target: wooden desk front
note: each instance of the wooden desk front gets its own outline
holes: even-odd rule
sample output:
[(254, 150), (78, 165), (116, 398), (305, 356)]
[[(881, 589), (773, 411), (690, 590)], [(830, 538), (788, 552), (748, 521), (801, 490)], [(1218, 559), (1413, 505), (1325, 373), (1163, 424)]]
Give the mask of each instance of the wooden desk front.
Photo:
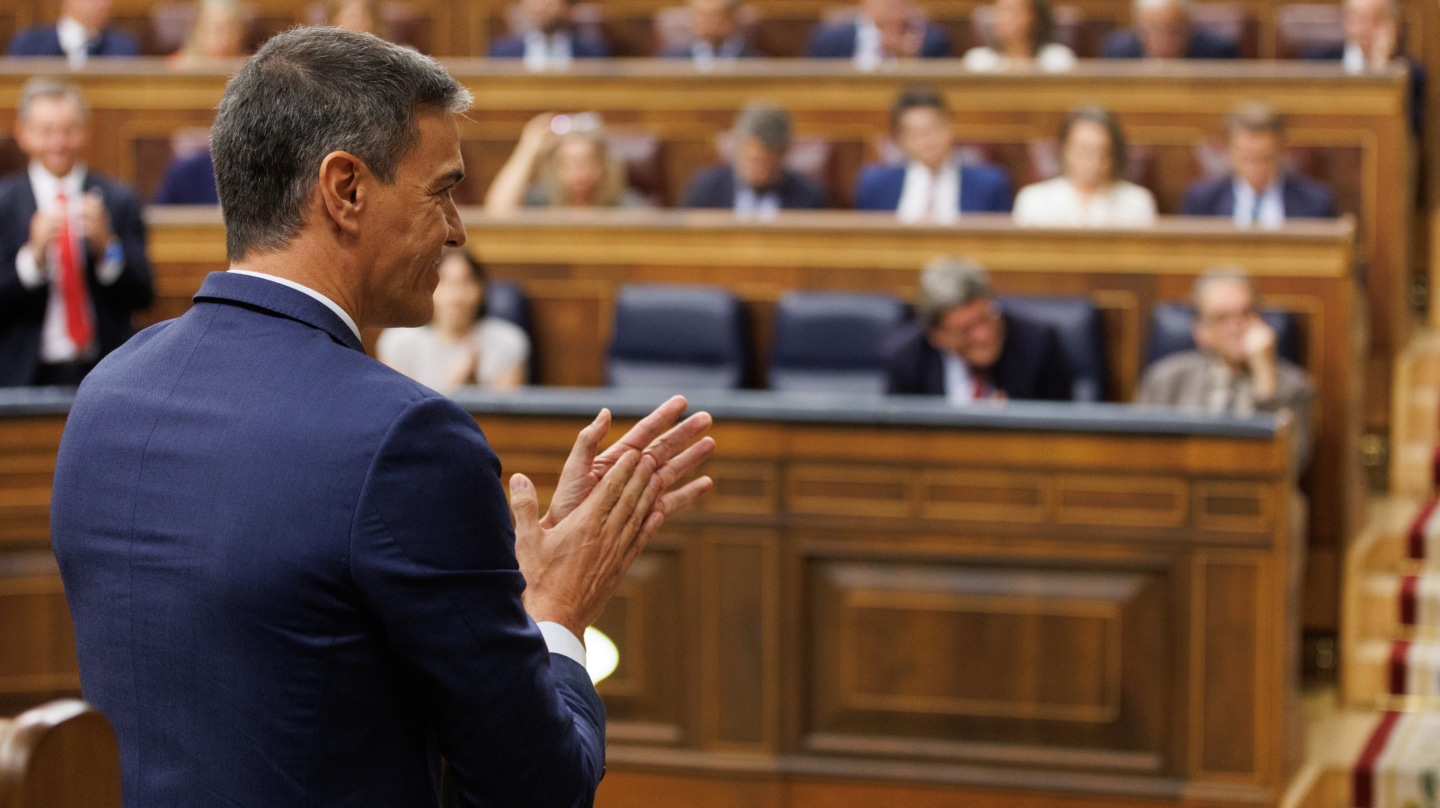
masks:
[[(992, 413), (959, 413), (936, 402), (819, 402), (752, 393), (696, 402), (717, 415), (716, 489), (699, 510), (667, 524), (634, 567), (599, 625), (620, 648), (620, 667), (601, 687), (609, 714), (609, 774), (600, 805), (662, 805), (649, 790), (659, 774), (688, 794), (704, 788), (717, 805), (837, 806), (903, 804), (918, 783), (946, 804), (962, 804), (977, 791), (1034, 791), (1054, 804), (1128, 798), (1137, 806), (1275, 805), (1289, 772), (1284, 732), (1295, 680), (1286, 644), (1298, 629), (1287, 597), (1288, 435), (1269, 421), (1198, 423), (1121, 408), (1098, 410), (1016, 405)], [(0, 411), (0, 628), (15, 635), (0, 650), (0, 706), (74, 688), (73, 642), (43, 528), (49, 479), (66, 406), (62, 402), (30, 412)], [(547, 495), (576, 432), (605, 403), (625, 421), (655, 402), (617, 392), (534, 391), (517, 396), (465, 399), (510, 471), (526, 472)]]
[[(775, 301), (790, 290), (880, 291), (911, 300), (919, 267), (938, 254), (966, 254), (988, 268), (1002, 293), (1091, 296), (1105, 316), (1110, 400), (1132, 399), (1149, 335), (1149, 315), (1155, 303), (1186, 300), (1195, 276), (1211, 267), (1236, 263), (1254, 274), (1268, 305), (1297, 313), (1305, 335), (1305, 362), (1322, 395), (1316, 412), (1317, 446), (1306, 488), (1311, 495), (1311, 563), (1306, 589), (1306, 625), (1331, 629), (1338, 623), (1338, 554), (1362, 513), (1358, 452), (1364, 345), (1351, 270), (1352, 229), (1347, 222), (1297, 225), (1280, 232), (1242, 231), (1207, 220), (1165, 220), (1155, 229), (1124, 231), (1015, 229), (1005, 217), (968, 219), (951, 228), (902, 227), (887, 216), (855, 213), (795, 214), (765, 225), (740, 223), (726, 213), (594, 212), (590, 215), (542, 212), (496, 219), (467, 209), (469, 244), (497, 277), (520, 281), (530, 301), (539, 384), (573, 386), (601, 386), (615, 294), (622, 283), (712, 283), (737, 293), (749, 309), (758, 380), (763, 378)], [(150, 208), (148, 214), (159, 298), (146, 321), (175, 317), (185, 311), (205, 274), (225, 267), (223, 230), (214, 210)]]
[[(754, 98), (768, 98), (794, 111), (798, 133), (829, 137), (836, 149), (835, 189), (847, 196), (859, 164), (870, 157), (873, 140), (888, 130), (888, 109), (898, 90), (919, 81), (941, 85), (956, 110), (956, 131), (961, 140), (1023, 148), (1029, 142), (1053, 138), (1061, 118), (1079, 101), (1102, 102), (1120, 114), (1133, 144), (1152, 148), (1163, 209), (1173, 212), (1195, 169), (1194, 144), (1219, 136), (1224, 115), (1236, 104), (1251, 97), (1266, 100), (1289, 117), (1291, 144), (1312, 148), (1346, 166), (1349, 203), (1360, 227), (1358, 257), (1366, 266), (1374, 350), (1381, 358), (1404, 346), (1412, 318), (1409, 303), (1409, 239), (1413, 213), (1414, 163), (1404, 110), (1406, 78), (1401, 71), (1365, 77), (1344, 77), (1338, 67), (1276, 63), (1151, 65), (1087, 63), (1072, 74), (981, 76), (959, 72), (953, 64), (915, 64), (875, 74), (857, 74), (844, 65), (781, 61), (744, 65), (732, 72), (696, 73), (687, 66), (650, 61), (579, 65), (567, 74), (530, 74), (518, 65), (459, 59), (447, 64), (476, 94), (476, 112), (461, 129), (469, 172), (468, 200), (476, 202), (511, 149), (526, 119), (545, 110), (599, 109), (615, 129), (652, 132), (660, 136), (666, 186), (674, 199), (694, 169), (714, 159), (714, 136), (731, 125), (735, 111)], [(92, 164), (151, 189), (158, 180), (175, 128), (208, 125), (223, 89), (225, 73), (174, 73), (147, 61), (118, 72), (115, 63), (74, 73), (94, 108)], [(11, 104), (29, 72), (55, 63), (0, 62), (0, 104)], [(0, 106), (0, 132), (8, 128), (14, 109)]]

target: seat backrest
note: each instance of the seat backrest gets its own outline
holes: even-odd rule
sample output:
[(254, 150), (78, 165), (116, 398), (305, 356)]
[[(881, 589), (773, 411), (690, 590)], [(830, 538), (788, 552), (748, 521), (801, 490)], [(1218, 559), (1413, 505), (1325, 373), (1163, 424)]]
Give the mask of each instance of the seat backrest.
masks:
[(1106, 367), (1104, 337), (1099, 308), (1087, 297), (1025, 297), (1001, 296), (1000, 301), (1002, 309), (1008, 313), (1049, 324), (1056, 329), (1074, 376), (1073, 397), (1075, 401), (1099, 401), (1104, 397), (1106, 382)]
[(1236, 43), (1241, 58), (1253, 59), (1258, 57), (1258, 24), (1251, 9), (1242, 3), (1230, 2), (1205, 2), (1192, 4), (1190, 14), (1193, 25)]
[(906, 307), (900, 300), (888, 295), (809, 292), (791, 292), (778, 301), (768, 380), (770, 389), (836, 392), (885, 392), (886, 376), (883, 344), (889, 334), (906, 316)]
[[(1157, 305), (1152, 312), (1150, 341), (1144, 362), (1147, 366), (1171, 354), (1194, 349), (1195, 345), (1193, 336), (1194, 316), (1192, 307), (1187, 303), (1168, 303)], [(1299, 328), (1293, 313), (1277, 310), (1265, 310), (1261, 312), (1262, 319), (1275, 331), (1277, 354), (1302, 368)]]
[(606, 366), (607, 383), (614, 387), (666, 388), (673, 392), (738, 388), (743, 384), (748, 356), (743, 308), (734, 295), (718, 287), (682, 285), (630, 285), (621, 287), (616, 302), (613, 335)]
[(1296, 58), (1313, 49), (1343, 46), (1345, 39), (1343, 6), (1333, 3), (1295, 3), (1279, 6), (1275, 11), (1278, 55), (1283, 58)]
[(657, 204), (665, 204), (665, 197), (666, 181), (662, 151), (664, 146), (659, 136), (649, 132), (629, 130), (608, 130), (606, 140), (611, 159), (620, 163), (625, 169), (627, 183), (637, 192)]
[(9, 721), (0, 721), (0, 806), (7, 808), (121, 808), (121, 792), (118, 749), (110, 724), (100, 712), (84, 702), (72, 699), (52, 702), (27, 711)]
[(528, 302), (520, 285), (512, 281), (490, 280), (486, 283), (484, 308), (486, 315), (506, 320), (531, 333)]

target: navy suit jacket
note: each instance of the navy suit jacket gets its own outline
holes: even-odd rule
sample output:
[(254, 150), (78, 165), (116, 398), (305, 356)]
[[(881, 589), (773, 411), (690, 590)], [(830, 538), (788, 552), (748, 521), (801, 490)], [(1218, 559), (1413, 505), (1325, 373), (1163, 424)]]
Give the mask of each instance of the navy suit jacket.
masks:
[[(1073, 400), (1073, 372), (1055, 329), (1046, 323), (1005, 312), (1003, 316), (1006, 334), (1002, 352), (990, 372), (989, 384), (1006, 393), (1008, 399), (1065, 401)], [(901, 326), (886, 342), (887, 392), (895, 394), (945, 395), (943, 355), (926, 340), (924, 326), (916, 320)]]
[[(666, 49), (659, 54), (659, 58), (672, 59), (687, 59), (694, 58), (694, 52), (695, 42)], [(762, 55), (747, 41), (742, 41), (739, 52), (733, 58), (757, 58)]]
[(218, 205), (219, 201), (212, 157), (209, 148), (193, 155), (174, 159), (167, 166), (165, 175), (152, 201), (156, 205)]
[[(722, 163), (702, 169), (691, 180), (684, 195), (682, 207), (732, 209), (735, 202), (736, 185), (734, 170), (730, 164)], [(827, 207), (826, 192), (809, 178), (784, 169), (778, 191), (782, 209), (819, 209)]]
[(187, 314), (145, 330), (99, 365), (79, 389), (60, 445), (53, 487), (52, 537), (75, 627), (83, 695), (111, 719), (119, 744), (127, 808), (218, 805), (274, 808), (437, 805), (440, 755), (463, 806), (590, 806), (604, 766), (604, 709), (582, 665), (550, 652), (521, 605), (523, 588), (499, 465), (474, 419), (455, 403), (366, 356), (360, 341), (330, 309), (303, 293), (262, 278), (215, 272), (206, 279)]
[[(1332, 194), (1324, 184), (1307, 178), (1287, 174), (1283, 179), (1281, 189), (1282, 202), (1286, 218), (1330, 218), (1335, 216)], [(1181, 215), (1233, 217), (1235, 210), (1233, 177), (1227, 176), (1221, 178), (1196, 182), (1187, 189), (1182, 206)]]
[[(31, 27), (17, 32), (8, 43), (7, 56), (47, 57), (65, 56), (55, 25)], [(99, 36), (87, 43), (87, 51), (90, 56), (103, 57), (133, 57), (141, 55), (139, 41), (130, 33), (112, 26), (102, 30)]]
[[(853, 58), (855, 54), (858, 26), (855, 21), (826, 26), (821, 26), (813, 31), (807, 49), (807, 56), (811, 58), (832, 58), (836, 59)], [(922, 43), (920, 57), (925, 58), (945, 58), (951, 55), (951, 45), (943, 29), (927, 22)]]
[[(1185, 59), (1239, 59), (1238, 47), (1235, 42), (1201, 28), (1194, 28), (1184, 55)], [(1102, 47), (1102, 58), (1116, 59), (1127, 58), (1142, 58), (1146, 56), (1141, 39), (1132, 28), (1115, 32), (1107, 36)]]
[[(960, 169), (960, 188), (959, 211), (964, 212), (1010, 212), (1013, 200), (1010, 183), (1004, 171), (996, 166), (977, 164), (961, 164)], [(855, 206), (858, 210), (894, 211), (898, 209), (903, 190), (906, 171), (906, 165), (872, 164), (862, 168), (856, 187)]]
[[(606, 41), (590, 36), (582, 36), (572, 32), (571, 37), (572, 58), (607, 58), (610, 54), (610, 49)], [(525, 39), (521, 34), (497, 38), (491, 41), (488, 52), (489, 58), (523, 58), (525, 51)]]
[[(41, 334), (50, 292), (48, 282), (30, 290), (21, 283), (16, 267), (17, 254), (29, 239), (30, 222), (38, 208), (27, 172), (22, 172), (0, 179), (0, 386), (20, 386), (33, 384), (40, 365)], [(101, 356), (117, 348), (134, 333), (131, 321), (132, 311), (148, 306), (153, 298), (152, 278), (146, 250), (146, 234), (138, 198), (130, 187), (90, 171), (83, 184), (86, 191), (100, 191), (114, 232), (124, 252), (124, 269), (114, 283), (102, 286), (96, 277), (97, 264), (86, 252), (84, 272), (95, 315), (96, 336)]]

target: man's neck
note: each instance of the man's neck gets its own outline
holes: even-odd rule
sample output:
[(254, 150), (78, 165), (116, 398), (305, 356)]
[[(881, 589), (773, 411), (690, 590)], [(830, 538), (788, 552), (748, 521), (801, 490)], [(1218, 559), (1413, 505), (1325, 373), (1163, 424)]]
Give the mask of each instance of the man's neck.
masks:
[[(288, 280), (323, 295), (342, 309), (360, 329), (366, 327), (365, 312), (360, 300), (360, 295), (355, 286), (341, 282), (341, 278), (346, 274), (344, 261), (326, 251), (313, 248), (301, 241), (276, 252), (247, 255), (244, 259), (232, 263), (230, 268), (258, 273)], [(317, 271), (316, 267), (323, 267), (327, 271)]]

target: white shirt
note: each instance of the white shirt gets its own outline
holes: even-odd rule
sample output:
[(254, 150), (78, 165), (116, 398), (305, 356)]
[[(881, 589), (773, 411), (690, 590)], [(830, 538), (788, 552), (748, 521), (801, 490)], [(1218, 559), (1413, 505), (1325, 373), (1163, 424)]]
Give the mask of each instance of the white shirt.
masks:
[[(1077, 62), (1075, 53), (1065, 45), (1051, 42), (1042, 46), (1034, 57), (1034, 67), (1043, 72), (1063, 72), (1071, 70)], [(1010, 59), (991, 47), (983, 46), (970, 49), (964, 54), (963, 63), (966, 69), (973, 72), (998, 72), (1008, 70), (1014, 67)]]
[(91, 38), (90, 32), (81, 24), (72, 18), (64, 16), (56, 24), (57, 36), (62, 50), (65, 53), (71, 68), (78, 68), (84, 65), (88, 58), (87, 46)]
[(476, 375), (478, 387), (492, 386), (498, 378), (512, 373), (528, 361), (530, 354), (530, 341), (523, 329), (512, 323), (496, 317), (485, 317), (477, 322), (468, 334), (460, 339), (448, 339), (430, 325), (414, 328), (390, 328), (381, 333), (376, 346), (376, 352), (381, 361), (425, 385), (445, 394), (454, 392), (448, 381), (462, 363), (472, 361), (478, 356)]
[(773, 190), (762, 194), (757, 194), (753, 188), (736, 178), (736, 186), (734, 208), (735, 213), (740, 217), (768, 221), (773, 220), (781, 209), (781, 200), (778, 192)]
[(874, 22), (864, 15), (859, 15), (856, 20), (856, 41), (853, 58), (855, 68), (862, 71), (872, 71), (889, 57), (884, 51), (881, 42), (881, 34)]
[(897, 213), (899, 220), (906, 223), (924, 223), (945, 224), (952, 223), (959, 218), (960, 174), (958, 165), (953, 161), (947, 161), (937, 174), (919, 162), (908, 163)]
[(539, 71), (547, 68), (564, 69), (570, 65), (573, 54), (572, 38), (568, 31), (560, 31), (548, 36), (537, 30), (531, 30), (524, 34), (524, 52), (523, 61), (526, 68), (533, 71)]
[(690, 48), (694, 64), (698, 70), (712, 70), (718, 62), (735, 63), (746, 44), (745, 36), (737, 33), (732, 35), (725, 40), (717, 51), (712, 43), (707, 40), (701, 39), (694, 41)]
[[(28, 289), (36, 289), (49, 282), (46, 311), (42, 328), (40, 355), (42, 361), (48, 363), (64, 363), (93, 357), (98, 347), (93, 343), (88, 346), (76, 346), (69, 335), (63, 290), (59, 282), (51, 282), (58, 272), (59, 259), (55, 245), (48, 245), (43, 268), (27, 244), (20, 248), (16, 256), (16, 272), (21, 285)], [(57, 178), (33, 160), (27, 169), (38, 211), (55, 210), (61, 189), (65, 192), (72, 236), (75, 242), (75, 253), (81, 264), (82, 277), (85, 271), (85, 249), (83, 225), (80, 213), (86, 167), (78, 163), (65, 177)], [(101, 286), (113, 285), (124, 269), (123, 255), (116, 261), (107, 256), (96, 268), (96, 280)]]
[(945, 394), (947, 402), (953, 405), (968, 405), (975, 401), (974, 381), (965, 362), (955, 353), (948, 351), (941, 352), (944, 375)]
[(1016, 197), (1013, 212), (1014, 221), (1019, 225), (1032, 226), (1077, 227), (1142, 227), (1154, 224), (1157, 215), (1154, 197), (1147, 189), (1124, 180), (1115, 181), (1107, 188), (1085, 199), (1081, 196), (1070, 181), (1063, 176), (1024, 187)]
[(1369, 64), (1362, 49), (1356, 44), (1347, 42), (1344, 48), (1342, 56), (1342, 63), (1345, 73), (1358, 74), (1367, 72)]
[(1266, 229), (1277, 229), (1284, 225), (1285, 214), (1281, 189), (1281, 178), (1276, 176), (1259, 196), (1257, 209), (1257, 195), (1249, 183), (1237, 177), (1232, 180), (1234, 203), (1233, 221), (1237, 226), (1245, 228), (1256, 226)]
[[(584, 643), (562, 625), (549, 621), (536, 623), (550, 653), (566, 656), (583, 666), (587, 665)], [(341, 316), (347, 325), (359, 336), (359, 331), (352, 318), (331, 299), (317, 291), (293, 281), (275, 276), (241, 269), (231, 269), (230, 272), (259, 278), (278, 283), (301, 292), (318, 301)]]

